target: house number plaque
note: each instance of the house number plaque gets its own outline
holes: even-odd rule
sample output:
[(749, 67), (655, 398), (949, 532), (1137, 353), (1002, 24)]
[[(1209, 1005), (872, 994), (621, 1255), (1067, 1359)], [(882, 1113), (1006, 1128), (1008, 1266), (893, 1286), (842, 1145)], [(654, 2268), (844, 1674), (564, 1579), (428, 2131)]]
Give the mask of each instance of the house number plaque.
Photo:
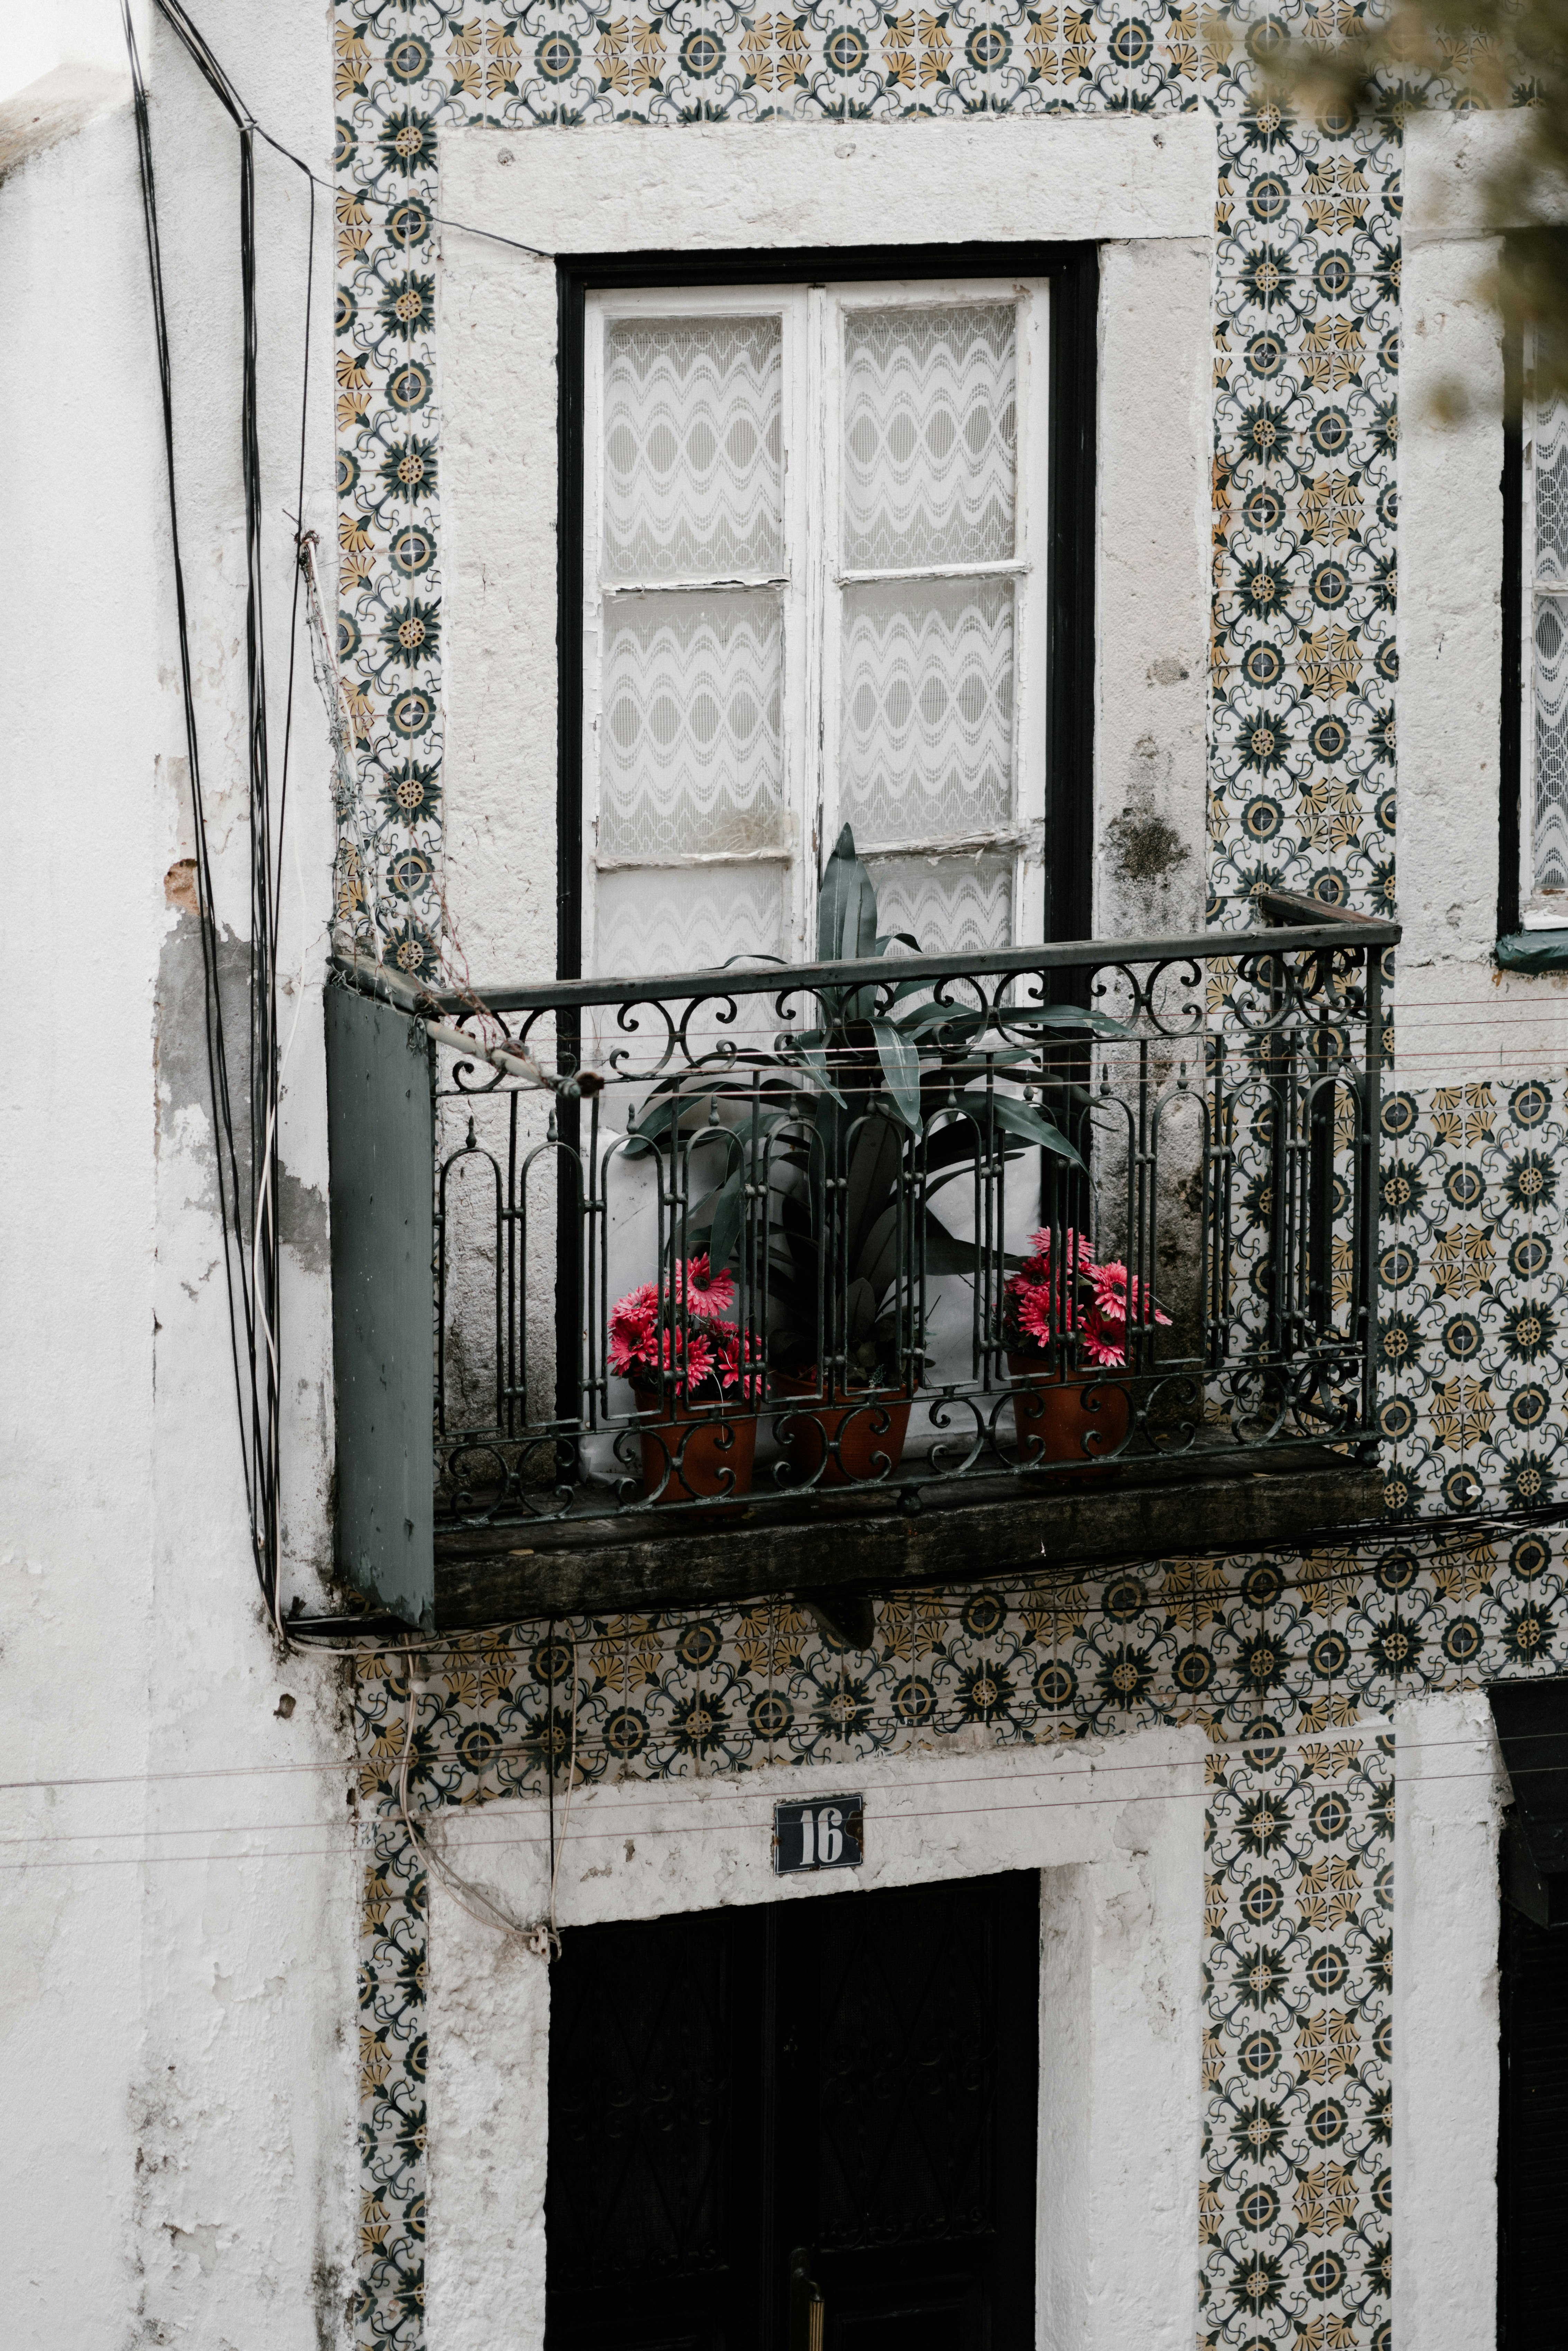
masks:
[(807, 1802), (781, 1802), (775, 1805), (773, 1840), (774, 1867), (778, 1874), (860, 1867), (864, 1858), (863, 1800), (860, 1795), (836, 1795)]

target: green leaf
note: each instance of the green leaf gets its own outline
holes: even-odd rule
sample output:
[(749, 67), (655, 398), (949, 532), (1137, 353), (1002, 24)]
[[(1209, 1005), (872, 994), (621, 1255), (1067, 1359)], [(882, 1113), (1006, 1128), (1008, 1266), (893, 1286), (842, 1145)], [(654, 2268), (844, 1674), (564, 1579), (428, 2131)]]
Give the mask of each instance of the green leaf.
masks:
[(793, 1058), (814, 1076), (820, 1088), (836, 1102), (846, 1107), (845, 1098), (833, 1082), (830, 1075), (826, 1058), (820, 1050), (810, 1048), (798, 1049)]
[(970, 1041), (993, 1029), (1000, 1032), (1020, 1029), (1049, 1029), (1069, 1033), (1090, 1034), (1125, 1040), (1135, 1040), (1135, 1032), (1099, 1010), (1063, 1005), (1050, 1005), (993, 1010), (931, 1003), (906, 1018), (900, 1024), (910, 1036), (943, 1035), (945, 1042)]
[(918, 1053), (892, 1020), (878, 1017), (871, 1021), (885, 1081), (906, 1126), (917, 1136), (921, 1131), (920, 1099), (921, 1067)]
[[(900, 1203), (895, 1199), (884, 1208), (869, 1228), (852, 1270), (868, 1282), (879, 1305), (891, 1287), (898, 1272)], [(904, 1228), (907, 1235), (911, 1208), (906, 1207), (904, 1214)]]
[[(927, 1181), (923, 1187), (923, 1196), (927, 1200), (937, 1192), (953, 1182), (972, 1176), (972, 1157), (950, 1168), (933, 1181)], [(1027, 1155), (1026, 1146), (1021, 1144), (1015, 1144), (1010, 1146), (1004, 1146), (999, 1155), (1005, 1164), (1022, 1160)]]
[(709, 1248), (710, 1262), (716, 1270), (728, 1266), (737, 1253), (745, 1222), (745, 1187), (743, 1168), (737, 1168), (719, 1191), (713, 1215)]
[[(974, 1008), (928, 1003), (903, 1019), (900, 1024), (905, 1034), (914, 1037), (923, 1037), (941, 1030), (950, 1033), (956, 1041), (972, 1036), (988, 1025), (990, 1016)], [(921, 983), (908, 983), (912, 989)]]
[(849, 1155), (844, 1198), (847, 1260), (852, 1266), (858, 1259), (865, 1233), (896, 1193), (903, 1169), (904, 1145), (901, 1130), (887, 1116), (874, 1113), (858, 1123)]
[(980, 1273), (988, 1261), (994, 1264), (998, 1259), (1009, 1270), (1016, 1270), (1026, 1261), (1022, 1256), (988, 1250), (975, 1242), (963, 1242), (951, 1234), (927, 1209), (924, 1228), (926, 1273), (973, 1279)]
[(1009, 1133), (1039, 1144), (1082, 1172), (1087, 1173), (1081, 1156), (1066, 1137), (1031, 1105), (1000, 1095), (991, 1097), (994, 1115), (998, 1123)]
[(860, 1347), (872, 1338), (876, 1321), (876, 1301), (869, 1282), (862, 1279), (852, 1281), (847, 1287), (844, 1299), (844, 1322), (846, 1345), (852, 1350)]
[(1061, 1005), (1045, 1005), (1016, 1008), (1001, 1008), (993, 1017), (990, 1024), (1001, 1028), (1032, 1027), (1058, 1029), (1066, 1031), (1091, 1031), (1096, 1035), (1127, 1040), (1135, 1039), (1136, 1032), (1108, 1015), (1092, 1008)]
[(625, 1155), (630, 1158), (641, 1157), (654, 1148), (674, 1122), (691, 1111), (705, 1107), (706, 1097), (699, 1094), (681, 1095), (669, 1089), (669, 1081), (654, 1091), (663, 1092), (664, 1098), (643, 1112), (628, 1140)]
[(829, 962), (858, 959), (876, 953), (877, 924), (876, 894), (870, 874), (856, 853), (852, 828), (846, 823), (827, 862), (820, 892), (817, 951), (819, 959)]

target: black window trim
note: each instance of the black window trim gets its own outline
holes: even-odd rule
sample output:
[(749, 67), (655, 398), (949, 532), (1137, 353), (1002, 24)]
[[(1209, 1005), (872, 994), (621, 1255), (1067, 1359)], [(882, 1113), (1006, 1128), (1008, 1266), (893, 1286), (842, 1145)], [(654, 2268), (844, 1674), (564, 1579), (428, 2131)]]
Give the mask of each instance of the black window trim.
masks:
[(1504, 381), (1502, 467), (1501, 699), (1500, 734), (1500, 852), (1497, 935), (1500, 940), (1519, 932), (1521, 925), (1521, 868), (1525, 782), (1522, 722), (1523, 534), (1523, 358), (1522, 335), (1516, 326), (1505, 334), (1503, 345)]
[[(558, 632), (557, 977), (582, 976), (582, 654), (585, 303), (589, 291), (734, 285), (786, 286), (925, 278), (1016, 277), (1051, 280), (1047, 648), (1044, 940), (1087, 938), (1092, 922), (1099, 261), (1093, 243), (1019, 242), (641, 252), (558, 256)], [(578, 1416), (579, 1284), (566, 1278), (558, 1284), (557, 1334), (558, 1412), (567, 1420)], [(577, 1262), (577, 1211), (570, 1184), (561, 1183), (559, 1207), (562, 1267)], [(570, 1152), (579, 1140), (576, 1102), (560, 1103), (559, 1138)], [(569, 1051), (576, 1041), (562, 1024), (559, 1045)]]
[[(1526, 617), (1523, 463), (1525, 367), (1523, 326), (1516, 317), (1506, 323), (1502, 338), (1503, 376), (1502, 518), (1501, 654), (1499, 772), (1499, 883), (1497, 921), (1497, 961), (1506, 968), (1542, 972), (1568, 967), (1568, 931), (1524, 932), (1521, 876), (1526, 789), (1533, 785), (1533, 759), (1527, 758), (1523, 694), (1523, 654)], [(1531, 246), (1564, 240), (1568, 232), (1553, 226), (1514, 231), (1507, 240), (1510, 250), (1527, 257)]]
[(585, 297), (590, 290), (738, 284), (786, 285), (874, 281), (893, 278), (1029, 277), (1051, 279), (1046, 830), (1047, 940), (1087, 936), (1091, 905), (1094, 651), (1094, 549), (1098, 258), (1093, 245), (1030, 243), (573, 256), (558, 260), (559, 402), (559, 564), (558, 977), (581, 976), (581, 725), (582, 500)]

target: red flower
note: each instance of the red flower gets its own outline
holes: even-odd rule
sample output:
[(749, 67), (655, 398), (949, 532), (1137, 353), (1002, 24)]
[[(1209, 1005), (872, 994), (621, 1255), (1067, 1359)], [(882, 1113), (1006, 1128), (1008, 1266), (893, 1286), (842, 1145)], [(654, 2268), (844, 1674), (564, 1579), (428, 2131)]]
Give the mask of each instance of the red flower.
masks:
[(1151, 1321), (1168, 1327), (1170, 1321), (1121, 1261), (1097, 1263), (1089, 1237), (1080, 1230), (1062, 1233), (1064, 1265), (1059, 1281), (1053, 1282), (1051, 1270), (1052, 1236), (1049, 1227), (1030, 1236), (1031, 1257), (1006, 1286), (1010, 1316), (1021, 1339), (1043, 1350), (1051, 1346), (1060, 1331), (1075, 1332), (1086, 1360), (1102, 1367), (1124, 1367), (1126, 1361), (1125, 1344), (1128, 1319), (1145, 1327)]
[(1096, 1309), (1092, 1307), (1085, 1315), (1081, 1335), (1081, 1343), (1084, 1355), (1090, 1363), (1102, 1367), (1124, 1367), (1125, 1364), (1124, 1324), (1113, 1325), (1106, 1322)]
[[(685, 1284), (689, 1293), (691, 1316), (695, 1319), (717, 1322), (728, 1320), (735, 1301), (735, 1282), (733, 1275), (727, 1270), (712, 1275), (708, 1255), (705, 1252), (692, 1258), (684, 1268)], [(681, 1276), (677, 1273), (677, 1290), (682, 1285)]]
[(1019, 1273), (1009, 1279), (1005, 1289), (1020, 1334), (1041, 1349), (1049, 1347), (1057, 1334), (1059, 1312), (1064, 1330), (1075, 1329), (1080, 1322), (1079, 1282), (1093, 1266), (1091, 1240), (1082, 1232), (1066, 1231), (1063, 1237), (1064, 1270), (1059, 1284), (1052, 1282), (1051, 1267), (1052, 1235), (1049, 1227), (1030, 1235), (1031, 1252)]
[(613, 1375), (651, 1384), (657, 1376), (675, 1371), (677, 1395), (690, 1398), (710, 1382), (725, 1392), (739, 1384), (749, 1396), (761, 1389), (760, 1348), (749, 1333), (742, 1334), (724, 1310), (733, 1304), (736, 1283), (727, 1270), (714, 1277), (706, 1253), (676, 1267), (673, 1286), (663, 1290), (653, 1282), (642, 1283), (616, 1302), (610, 1315), (608, 1364)]
[(1149, 1321), (1169, 1327), (1171, 1318), (1159, 1311), (1141, 1283), (1129, 1274), (1124, 1262), (1114, 1261), (1089, 1269), (1089, 1277), (1096, 1308), (1106, 1323), (1119, 1325), (1124, 1332), (1129, 1319), (1145, 1325)]
[[(1020, 1282), (1037, 1284), (1043, 1282), (1049, 1276), (1052, 1238), (1051, 1228), (1045, 1227), (1030, 1236), (1031, 1256), (1026, 1262), (1021, 1273), (1009, 1287)], [(1092, 1246), (1087, 1234), (1065, 1230), (1064, 1235), (1067, 1277), (1070, 1281), (1076, 1274), (1087, 1272), (1093, 1265)]]
[[(1043, 1348), (1050, 1345), (1055, 1331), (1054, 1311), (1056, 1302), (1047, 1284), (1029, 1284), (1016, 1278), (1007, 1285), (1015, 1301), (1015, 1309), (1019, 1330)], [(1072, 1328), (1077, 1322), (1075, 1296), (1071, 1292), (1064, 1302), (1066, 1327)]]

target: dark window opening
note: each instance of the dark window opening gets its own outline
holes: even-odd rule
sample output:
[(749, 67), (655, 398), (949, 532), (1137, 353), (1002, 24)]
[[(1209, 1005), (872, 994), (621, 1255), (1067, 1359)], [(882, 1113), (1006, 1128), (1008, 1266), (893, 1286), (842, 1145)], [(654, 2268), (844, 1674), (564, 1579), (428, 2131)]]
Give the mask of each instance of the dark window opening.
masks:
[(547, 2351), (789, 2351), (789, 2263), (800, 2252), (822, 2298), (822, 2351), (1030, 2351), (1033, 2345), (1040, 1937), (1038, 1872), (805, 1899), (571, 1930), (552, 1974), (547, 2232)]

